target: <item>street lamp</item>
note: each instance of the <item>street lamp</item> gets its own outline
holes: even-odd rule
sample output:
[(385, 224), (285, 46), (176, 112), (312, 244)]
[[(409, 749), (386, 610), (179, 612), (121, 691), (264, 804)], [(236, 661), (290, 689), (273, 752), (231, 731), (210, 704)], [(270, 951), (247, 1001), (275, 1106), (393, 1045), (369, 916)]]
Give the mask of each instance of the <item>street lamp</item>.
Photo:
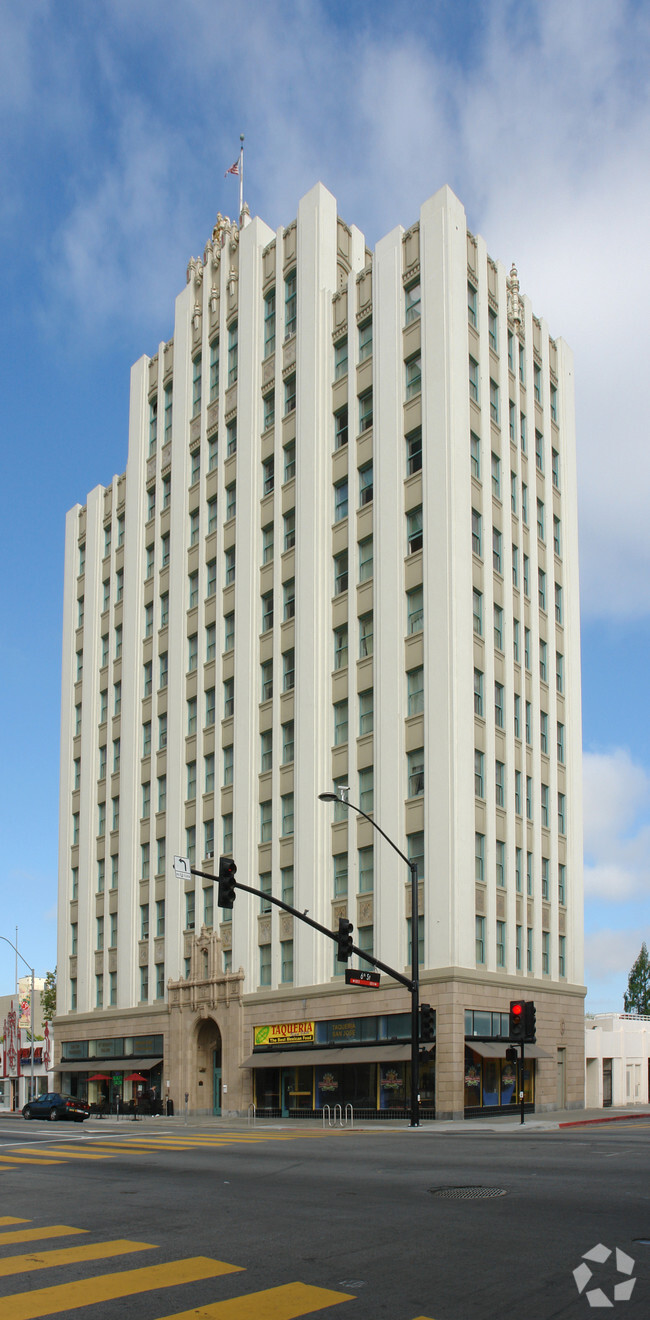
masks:
[(368, 821), (377, 832), (382, 836), (409, 868), (411, 887), (411, 981), (410, 986), (411, 998), (411, 1112), (410, 1127), (420, 1127), (419, 1074), (419, 996), (418, 883), (417, 863), (410, 861), (372, 817), (355, 804), (333, 792), (324, 792), (317, 795), (322, 802), (338, 802), (347, 807), (351, 808)]
[(33, 1101), (35, 1092), (34, 1079), (34, 1007), (35, 983), (35, 973), (34, 968), (29, 965), (15, 945), (6, 937), (0, 936), (1, 939), (12, 947), (17, 956), (24, 962), (31, 974), (30, 1017), (31, 1055), (31, 1070), (30, 1093), (29, 1099)]

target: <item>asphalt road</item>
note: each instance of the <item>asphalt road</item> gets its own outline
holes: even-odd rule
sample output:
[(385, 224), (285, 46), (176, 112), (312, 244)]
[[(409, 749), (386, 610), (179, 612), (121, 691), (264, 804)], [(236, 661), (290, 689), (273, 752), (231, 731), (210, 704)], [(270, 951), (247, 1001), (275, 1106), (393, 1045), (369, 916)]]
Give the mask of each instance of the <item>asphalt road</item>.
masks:
[[(650, 1121), (623, 1122), (601, 1127), (487, 1132), (467, 1126), (457, 1134), (430, 1127), (326, 1132), (300, 1126), (184, 1125), (182, 1120), (126, 1123), (90, 1121), (82, 1126), (0, 1119), (0, 1316), (4, 1320), (32, 1320), (47, 1315), (104, 1320), (283, 1320), (312, 1314), (346, 1320), (497, 1320), (515, 1314), (533, 1320), (595, 1316), (611, 1309), (630, 1320), (650, 1316)], [(582, 1260), (598, 1243), (614, 1250), (606, 1262)], [(631, 1300), (613, 1300), (615, 1287), (633, 1280)], [(572, 1272), (585, 1263), (592, 1274), (579, 1291)], [(597, 1288), (614, 1307), (589, 1305)]]

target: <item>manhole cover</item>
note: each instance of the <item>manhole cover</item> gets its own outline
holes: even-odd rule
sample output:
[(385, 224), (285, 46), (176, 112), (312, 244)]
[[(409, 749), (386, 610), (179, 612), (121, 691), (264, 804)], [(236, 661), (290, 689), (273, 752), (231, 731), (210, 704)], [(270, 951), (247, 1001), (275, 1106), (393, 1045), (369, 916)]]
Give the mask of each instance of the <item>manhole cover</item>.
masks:
[(482, 1199), (498, 1197), (506, 1195), (506, 1190), (494, 1187), (478, 1186), (455, 1186), (429, 1189), (430, 1193), (438, 1198), (451, 1199)]

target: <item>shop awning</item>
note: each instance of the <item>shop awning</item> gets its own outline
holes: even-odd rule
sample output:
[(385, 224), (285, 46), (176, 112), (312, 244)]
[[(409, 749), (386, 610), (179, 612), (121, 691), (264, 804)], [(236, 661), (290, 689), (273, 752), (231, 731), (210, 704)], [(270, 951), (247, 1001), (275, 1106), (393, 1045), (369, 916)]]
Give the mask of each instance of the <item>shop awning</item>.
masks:
[[(506, 1050), (510, 1047), (508, 1041), (485, 1042), (466, 1039), (465, 1046), (485, 1058), (506, 1058)], [(539, 1045), (525, 1044), (525, 1058), (536, 1058), (545, 1059), (553, 1057), (542, 1049)]]
[(126, 1060), (104, 1060), (88, 1059), (81, 1061), (61, 1061), (57, 1066), (56, 1070), (63, 1073), (68, 1072), (95, 1072), (99, 1070), (112, 1073), (124, 1073), (136, 1071), (149, 1071), (162, 1062), (162, 1058), (152, 1058), (130, 1058)]
[(342, 1049), (286, 1050), (271, 1051), (251, 1054), (240, 1064), (240, 1068), (255, 1069), (277, 1067), (314, 1066), (385, 1062), (406, 1061), (410, 1059), (411, 1047), (407, 1044), (388, 1044), (384, 1046), (352, 1047)]

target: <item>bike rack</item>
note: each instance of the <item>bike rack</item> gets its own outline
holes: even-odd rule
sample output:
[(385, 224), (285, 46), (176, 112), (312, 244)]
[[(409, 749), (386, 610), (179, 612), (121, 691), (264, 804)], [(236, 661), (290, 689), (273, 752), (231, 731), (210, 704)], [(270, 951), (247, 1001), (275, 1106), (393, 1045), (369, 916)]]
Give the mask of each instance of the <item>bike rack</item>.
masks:
[(248, 1107), (248, 1126), (252, 1126), (255, 1127), (256, 1123), (256, 1107), (254, 1103), (250, 1103)]
[(341, 1126), (347, 1125), (348, 1117), (348, 1110), (349, 1112), (349, 1119), (351, 1129), (354, 1125), (354, 1115), (353, 1106), (350, 1104), (346, 1104), (345, 1111), (345, 1120), (341, 1124)]
[(323, 1122), (323, 1129), (326, 1125), (331, 1128), (338, 1126), (342, 1128), (346, 1127), (349, 1121), (350, 1128), (354, 1126), (354, 1115), (353, 1106), (348, 1103), (345, 1107), (345, 1115), (343, 1112), (341, 1104), (337, 1103), (332, 1108), (328, 1105), (324, 1105), (322, 1110)]

